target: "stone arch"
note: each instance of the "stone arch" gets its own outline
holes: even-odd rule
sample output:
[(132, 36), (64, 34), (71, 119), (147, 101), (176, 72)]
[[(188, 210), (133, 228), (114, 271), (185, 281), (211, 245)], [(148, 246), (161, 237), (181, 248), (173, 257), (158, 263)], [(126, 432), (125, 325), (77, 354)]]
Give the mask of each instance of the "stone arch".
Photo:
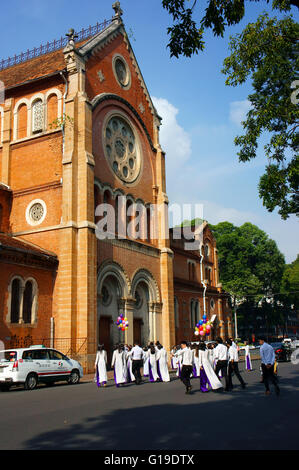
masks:
[(140, 282), (144, 282), (148, 286), (150, 295), (149, 300), (151, 302), (155, 302), (160, 303), (160, 293), (158, 285), (154, 277), (151, 272), (145, 269), (140, 269), (134, 274), (132, 282), (132, 290), (131, 290), (133, 297), (137, 286)]
[(109, 276), (115, 277), (119, 284), (121, 288), (122, 292), (120, 292), (120, 297), (129, 297), (131, 290), (131, 283), (129, 278), (125, 271), (121, 265), (111, 260), (105, 262), (99, 267), (98, 274), (98, 293), (100, 293), (105, 280)]

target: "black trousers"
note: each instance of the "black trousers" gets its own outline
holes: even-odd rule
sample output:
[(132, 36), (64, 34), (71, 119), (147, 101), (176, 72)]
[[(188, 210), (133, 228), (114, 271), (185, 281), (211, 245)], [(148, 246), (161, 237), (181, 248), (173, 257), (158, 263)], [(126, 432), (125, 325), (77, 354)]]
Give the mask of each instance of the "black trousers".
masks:
[(225, 380), (225, 390), (227, 391), (229, 390), (229, 386), (227, 370), (228, 361), (226, 360), (218, 360), (216, 365), (215, 372), (215, 373), (219, 379), (219, 373), (221, 369), (222, 375), (223, 376)]
[(139, 384), (141, 381), (141, 375), (140, 370), (143, 366), (143, 360), (133, 360), (132, 363), (132, 371), (135, 378), (136, 384)]
[(182, 368), (181, 372), (181, 376), (180, 378), (182, 382), (183, 382), (187, 389), (188, 388), (191, 386), (190, 381), (190, 377), (192, 373), (192, 366), (183, 365)]
[(263, 381), (265, 385), (266, 391), (268, 391), (270, 390), (269, 385), (269, 379), (277, 390), (278, 388), (278, 380), (274, 373), (274, 365), (268, 368), (265, 364), (261, 364), (263, 376)]
[(239, 371), (238, 364), (238, 362), (229, 362), (228, 371), (228, 384), (229, 388), (233, 388), (232, 379), (232, 374), (234, 373), (238, 379), (242, 386), (246, 385)]

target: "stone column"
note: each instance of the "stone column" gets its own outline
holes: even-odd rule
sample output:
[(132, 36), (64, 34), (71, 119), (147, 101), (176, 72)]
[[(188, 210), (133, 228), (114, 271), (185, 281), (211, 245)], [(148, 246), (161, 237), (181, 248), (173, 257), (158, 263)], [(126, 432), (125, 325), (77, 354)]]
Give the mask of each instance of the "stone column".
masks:
[(125, 298), (125, 317), (127, 317), (129, 323), (129, 327), (125, 332), (125, 340), (126, 344), (130, 344), (133, 345), (134, 339), (134, 313), (135, 299), (131, 298), (127, 298), (126, 300)]

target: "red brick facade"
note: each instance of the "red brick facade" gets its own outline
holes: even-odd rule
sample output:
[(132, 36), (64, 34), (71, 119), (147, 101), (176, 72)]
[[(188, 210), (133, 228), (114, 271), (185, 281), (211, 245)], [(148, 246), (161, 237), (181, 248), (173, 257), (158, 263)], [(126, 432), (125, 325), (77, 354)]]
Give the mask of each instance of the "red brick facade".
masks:
[[(116, 342), (161, 340), (168, 349), (182, 336), (191, 340), (190, 299), (198, 299), (203, 310), (199, 253), (181, 251), (181, 247), (162, 236), (166, 221), (164, 214), (157, 219), (157, 239), (150, 239), (147, 233), (136, 239), (97, 240), (95, 209), (105, 201), (116, 207), (119, 195), (125, 197), (128, 204), (140, 203), (147, 212), (151, 204), (167, 204), (165, 176), (165, 157), (158, 142), (160, 119), (151, 101), (121, 19), (117, 15), (107, 28), (90, 38), (75, 44), (71, 39), (65, 48), (0, 71), (0, 78), (5, 84), (5, 103), (0, 106), (0, 180), (4, 185), (0, 191), (1, 229), (7, 242), (0, 242), (0, 337), (8, 342), (7, 338), (32, 336), (32, 340), (50, 338), (58, 347), (63, 338), (69, 341), (63, 352), (74, 352), (81, 357), (86, 370), (91, 370), (97, 343), (102, 340), (110, 351)], [(9, 313), (11, 308), (10, 283), (14, 276), (21, 277), (22, 289), (26, 289), (26, 278), (34, 278), (35, 311), (33, 324), (10, 324)], [(211, 245), (212, 258), (204, 263), (212, 268), (212, 281), (206, 292), (207, 304), (212, 296), (215, 300), (215, 313), (225, 322), (229, 311), (217, 279), (217, 260), (214, 256), (215, 242), (207, 227), (205, 234)], [(130, 326), (125, 335), (120, 335), (114, 323), (120, 312), (128, 317)], [(190, 281), (187, 263), (189, 258), (195, 261), (196, 278)], [(21, 243), (19, 251), (13, 255), (9, 241)], [(179, 325), (175, 325), (174, 302), (178, 302)], [(114, 161), (109, 160), (111, 151), (115, 156)], [(122, 162), (126, 156), (128, 164)]]

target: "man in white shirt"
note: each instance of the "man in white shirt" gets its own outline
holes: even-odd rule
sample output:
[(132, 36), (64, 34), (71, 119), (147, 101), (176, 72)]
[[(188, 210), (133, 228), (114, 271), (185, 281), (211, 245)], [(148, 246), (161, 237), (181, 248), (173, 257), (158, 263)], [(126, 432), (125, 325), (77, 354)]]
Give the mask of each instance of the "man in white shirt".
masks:
[(143, 350), (139, 345), (138, 343), (134, 343), (134, 346), (131, 351), (132, 365), (132, 371), (134, 376), (136, 380), (135, 381), (136, 385), (139, 385), (141, 382), (141, 375), (140, 370), (142, 366), (143, 368)]
[(228, 385), (229, 389), (233, 389), (232, 379), (232, 375), (234, 372), (239, 381), (243, 389), (245, 388), (245, 383), (241, 375), (240, 374), (238, 366), (238, 359), (239, 361), (237, 348), (232, 344), (232, 340), (228, 339), (230, 340), (227, 340), (228, 352)]
[(229, 391), (229, 387), (227, 371), (228, 363), (228, 351), (227, 347), (223, 344), (223, 341), (221, 337), (216, 338), (217, 345), (215, 349), (214, 347), (213, 354), (214, 359), (218, 362), (216, 362), (215, 372), (219, 380), (219, 375), (220, 369), (222, 373), (222, 377), (226, 378), (225, 379), (225, 391)]
[(182, 341), (181, 344), (181, 349), (174, 354), (173, 356), (177, 357), (182, 356), (182, 364), (181, 375), (180, 379), (184, 384), (186, 388), (186, 394), (190, 394), (192, 388), (190, 382), (190, 378), (192, 373), (193, 367), (193, 354), (192, 350), (188, 347), (188, 345), (186, 341)]

